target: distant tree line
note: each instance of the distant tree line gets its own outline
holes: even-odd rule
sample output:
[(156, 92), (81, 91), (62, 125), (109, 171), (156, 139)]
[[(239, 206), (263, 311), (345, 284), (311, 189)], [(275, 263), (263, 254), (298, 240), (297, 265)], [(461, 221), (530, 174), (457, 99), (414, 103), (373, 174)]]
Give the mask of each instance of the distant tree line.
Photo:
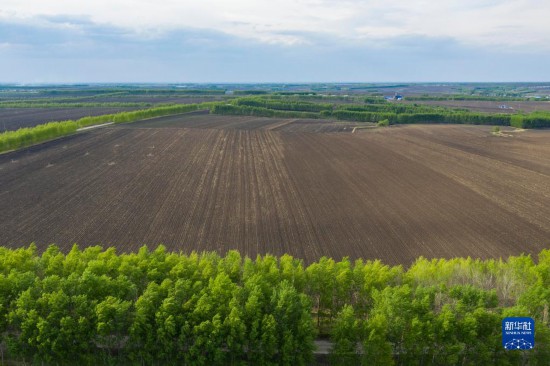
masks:
[(366, 122), (377, 122), (385, 119), (389, 120), (390, 124), (404, 124), (427, 123), (446, 123), (465, 124), (488, 125), (510, 125), (511, 115), (505, 114), (491, 114), (468, 112), (450, 111), (430, 112), (408, 113), (382, 112), (365, 112), (343, 109), (339, 109), (329, 113), (325, 113), (324, 117), (332, 117), (343, 120)]
[[(237, 98), (225, 105), (217, 105), (212, 109), (212, 113), (238, 115), (251, 115), (271, 117), (306, 118), (333, 118), (341, 120), (376, 123), (383, 120), (388, 120), (390, 124), (438, 123), (512, 126), (522, 128), (533, 128), (550, 127), (550, 112), (535, 112), (527, 114), (484, 113), (468, 111), (464, 109), (436, 107), (411, 104), (401, 104), (382, 102), (378, 104), (373, 102), (378, 98), (373, 96), (370, 104), (352, 104), (336, 105), (329, 103), (320, 103), (306, 102), (295, 99), (280, 98), (273, 100), (278, 96), (270, 95), (265, 97)], [(305, 114), (295, 113), (302, 111), (309, 111)]]
[[(0, 349), (2, 361), (60, 364), (76, 363), (97, 364), (181, 364), (204, 365), (244, 364), (263, 365), (306, 365), (312, 362), (315, 337), (328, 336), (333, 343), (331, 359), (335, 365), (484, 364), (514, 365), (524, 362), (534, 365), (550, 364), (549, 303), (550, 299), (550, 250), (541, 251), (536, 262), (529, 256), (510, 257), (507, 261), (462, 259), (438, 260), (419, 259), (407, 269), (374, 261), (323, 258), (306, 266), (300, 260), (287, 255), (279, 257), (267, 255), (249, 259), (232, 250), (222, 257), (214, 253), (169, 254), (162, 245), (152, 252), (143, 246), (137, 253), (117, 254), (114, 248), (91, 247), (81, 250), (75, 245), (66, 255), (53, 245), (41, 254), (33, 246), (14, 250), (0, 247)], [(536, 347), (528, 352), (504, 350), (501, 343), (501, 319), (507, 316), (530, 316), (536, 319)]]
[(550, 112), (542, 112), (538, 111), (525, 115), (516, 114), (511, 117), (511, 126), (519, 128), (541, 128), (550, 127)]

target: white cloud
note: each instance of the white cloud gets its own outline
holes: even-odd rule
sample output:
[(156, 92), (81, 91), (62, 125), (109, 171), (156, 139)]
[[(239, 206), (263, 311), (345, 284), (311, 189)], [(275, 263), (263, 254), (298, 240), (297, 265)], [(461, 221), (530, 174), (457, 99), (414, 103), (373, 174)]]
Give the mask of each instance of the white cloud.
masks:
[(377, 41), (405, 36), (449, 38), (466, 45), (527, 49), (533, 47), (548, 50), (550, 46), (550, 23), (546, 20), (550, 12), (550, 2), (546, 0), (419, 0), (392, 1), (386, 0), (351, 0), (335, 1), (313, 0), (241, 0), (237, 1), (219, 0), (99, 0), (90, 1), (38, 0), (2, 0), (0, 19), (31, 21), (46, 16), (84, 17), (94, 23), (117, 27), (144, 36), (156, 36), (164, 32), (185, 28), (207, 29), (270, 44), (297, 45), (311, 43), (307, 35), (314, 34), (317, 41), (324, 36), (340, 39), (347, 42)]

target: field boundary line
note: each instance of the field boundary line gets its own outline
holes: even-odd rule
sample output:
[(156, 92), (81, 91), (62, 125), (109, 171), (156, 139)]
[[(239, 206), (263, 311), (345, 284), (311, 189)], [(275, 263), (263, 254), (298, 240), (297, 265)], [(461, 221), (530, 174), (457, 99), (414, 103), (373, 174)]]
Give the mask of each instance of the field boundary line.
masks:
[(104, 124), (93, 125), (89, 126), (80, 128), (76, 130), (77, 132), (84, 131), (88, 130), (102, 127), (112, 125), (114, 125), (114, 122), (113, 122), (102, 123)]
[(269, 127), (265, 128), (265, 130), (272, 131), (276, 130), (281, 127), (286, 126), (295, 122), (299, 120), (297, 119), (289, 119), (291, 120), (284, 121), (282, 122), (269, 125)]

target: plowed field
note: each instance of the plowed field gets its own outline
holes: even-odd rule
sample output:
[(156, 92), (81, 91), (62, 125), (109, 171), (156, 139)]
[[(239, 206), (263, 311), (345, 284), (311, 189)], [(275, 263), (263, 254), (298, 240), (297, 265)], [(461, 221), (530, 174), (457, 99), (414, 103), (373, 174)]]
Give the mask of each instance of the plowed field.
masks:
[[(317, 133), (337, 122), (194, 115), (153, 125), (153, 120), (127, 125), (97, 129), (0, 157), (0, 245), (15, 247), (35, 242), (41, 249), (53, 242), (66, 249), (76, 242), (83, 246), (99, 244), (116, 245), (123, 251), (131, 251), (144, 244), (152, 246), (163, 243), (171, 250), (192, 251), (237, 249), (248, 255), (289, 253), (310, 262), (322, 256), (382, 259), (386, 262), (408, 264), (418, 256), (437, 257), (469, 256), (485, 258), (537, 252), (550, 245), (550, 131), (530, 131), (509, 133), (505, 136), (491, 135), (490, 127), (445, 125), (403, 126), (345, 133)], [(302, 128), (309, 123), (314, 129)]]

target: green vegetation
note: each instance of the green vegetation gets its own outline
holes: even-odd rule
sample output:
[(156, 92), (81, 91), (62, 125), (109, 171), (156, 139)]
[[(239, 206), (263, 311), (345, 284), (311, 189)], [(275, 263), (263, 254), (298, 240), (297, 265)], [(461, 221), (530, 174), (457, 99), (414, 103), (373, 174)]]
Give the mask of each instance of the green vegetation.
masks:
[(383, 120), (388, 120), (390, 124), (436, 123), (511, 126), (522, 128), (533, 128), (550, 127), (550, 112), (535, 112), (528, 114), (483, 113), (454, 108), (435, 107), (423, 105), (388, 102), (377, 97), (369, 97), (365, 100), (365, 104), (348, 104), (340, 105), (303, 101), (293, 96), (270, 95), (263, 97), (249, 97), (232, 99), (227, 105), (217, 105), (212, 109), (212, 113), (234, 115), (250, 115), (270, 117), (295, 118), (331, 118), (350, 121), (376, 123)]
[(202, 103), (200, 104), (183, 104), (157, 107), (143, 110), (139, 110), (92, 117), (85, 117), (74, 121), (52, 122), (28, 128), (22, 128), (15, 131), (7, 131), (0, 134), (0, 152), (16, 149), (54, 138), (65, 136), (75, 132), (79, 128), (111, 122), (118, 123), (125, 123), (150, 118), (169, 115), (189, 112), (202, 109), (209, 109), (216, 103)]
[(378, 126), (381, 127), (388, 127), (390, 124), (388, 119), (384, 119), (386, 120), (382, 120), (377, 123)]
[[(338, 100), (344, 97), (321, 99), (322, 95), (299, 94), (271, 94), (264, 96), (256, 96), (236, 98), (225, 102), (208, 102), (197, 104), (176, 104), (164, 105), (142, 110), (92, 117), (87, 117), (74, 121), (53, 122), (35, 127), (0, 133), (0, 152), (19, 148), (39, 142), (73, 133), (79, 128), (95, 124), (110, 122), (120, 123), (173, 114), (183, 113), (200, 109), (210, 109), (211, 113), (231, 115), (249, 115), (267, 117), (292, 118), (331, 118), (350, 121), (378, 123), (382, 121), (389, 124), (446, 123), (509, 126), (521, 128), (535, 128), (550, 127), (550, 112), (535, 112), (527, 114), (479, 113), (467, 111), (468, 110), (388, 102), (377, 96), (371, 96), (364, 99), (365, 104), (345, 104), (341, 105), (325, 102)], [(60, 103), (49, 100), (11, 102), (9, 101), (0, 102), (0, 108), (17, 106), (22, 107), (125, 107), (148, 106), (148, 103), (98, 103), (74, 102)], [(185, 90), (185, 92), (208, 93), (220, 94), (221, 90), (208, 90)], [(128, 90), (123, 93), (147, 94), (148, 90)], [(169, 90), (165, 93), (179, 92)], [(317, 98), (314, 103), (311, 98)]]
[(499, 126), (495, 126), (492, 128), (492, 132), (496, 134), (501, 132), (501, 130)]
[[(162, 246), (151, 252), (144, 246), (137, 253), (117, 254), (114, 248), (91, 247), (81, 251), (76, 245), (66, 255), (53, 245), (40, 255), (32, 245), (28, 248), (12, 250), (0, 247), (0, 339), (7, 352), (4, 359), (52, 364), (78, 363), (195, 364), (199, 365), (246, 364), (306, 365), (312, 360), (315, 336), (329, 335), (333, 343), (332, 360), (334, 364), (449, 364), (490, 364), (509, 365), (526, 362), (537, 366), (550, 363), (550, 334), (548, 312), (550, 301), (550, 250), (541, 251), (536, 264), (530, 256), (510, 257), (507, 261), (462, 259), (440, 260), (419, 259), (406, 271), (400, 266), (389, 267), (378, 261), (335, 261), (326, 257), (305, 267), (300, 260), (290, 257), (258, 256), (254, 261), (230, 250), (223, 258), (214, 253), (168, 254)], [(536, 347), (532, 352), (506, 351), (501, 346), (501, 319), (506, 316), (530, 316), (536, 319)]]
[(550, 112), (534, 112), (529, 114), (523, 115), (518, 114), (511, 117), (511, 121), (510, 125), (514, 127), (521, 128), (541, 128), (550, 127)]
[(0, 152), (11, 150), (27, 146), (61, 136), (68, 135), (75, 132), (79, 127), (77, 123), (73, 121), (67, 121), (65, 122), (52, 122), (40, 125), (30, 128), (22, 128), (15, 131), (9, 131), (0, 133)]

